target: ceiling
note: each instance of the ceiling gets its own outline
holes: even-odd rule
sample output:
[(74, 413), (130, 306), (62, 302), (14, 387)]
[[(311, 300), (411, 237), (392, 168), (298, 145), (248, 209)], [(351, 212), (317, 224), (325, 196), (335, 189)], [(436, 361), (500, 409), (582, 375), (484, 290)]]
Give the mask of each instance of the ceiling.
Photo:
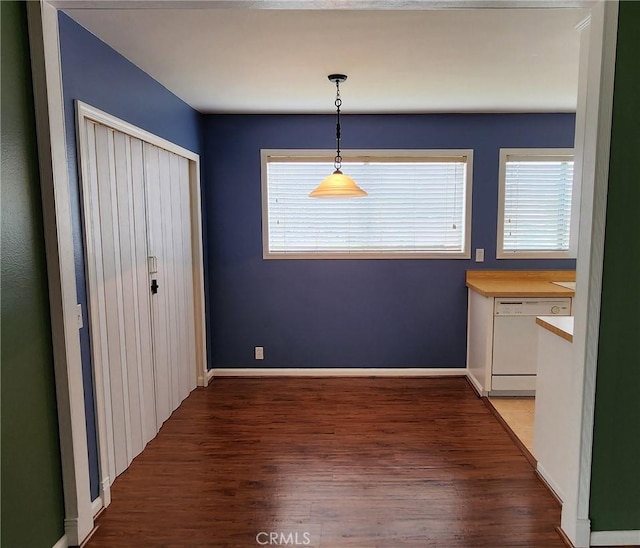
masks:
[(345, 72), (349, 78), (341, 87), (344, 113), (489, 112), (568, 112), (576, 109), (579, 48), (579, 32), (574, 29), (587, 13), (581, 9), (340, 10), (202, 9), (65, 9), (70, 16), (201, 113), (332, 113), (336, 87), (327, 80), (328, 73)]

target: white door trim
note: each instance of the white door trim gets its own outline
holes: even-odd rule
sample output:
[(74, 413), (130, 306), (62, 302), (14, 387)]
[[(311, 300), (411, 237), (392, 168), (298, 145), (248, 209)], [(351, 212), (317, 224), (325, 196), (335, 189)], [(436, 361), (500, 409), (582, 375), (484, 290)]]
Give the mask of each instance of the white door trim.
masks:
[(64, 539), (71, 545), (79, 545), (93, 528), (93, 514), (91, 504), (81, 356), (77, 317), (77, 297), (67, 163), (67, 153), (58, 34), (58, 12), (48, 1), (38, 2), (27, 2), (27, 6), (41, 187), (51, 322), (64, 500)]
[(577, 28), (581, 32), (580, 73), (575, 142), (575, 177), (581, 179), (581, 209), (576, 277), (577, 283), (574, 304), (575, 321), (569, 419), (571, 427), (568, 440), (569, 460), (567, 466), (570, 471), (561, 518), (561, 528), (575, 547), (589, 547), (590, 537), (589, 506), (598, 342), (599, 332), (606, 207), (616, 45), (617, 35), (618, 0), (598, 0), (591, 10), (590, 19)]
[(108, 113), (79, 100), (75, 100), (78, 121), (91, 120), (138, 139), (193, 161), (199, 160), (199, 155), (174, 143), (116, 117)]

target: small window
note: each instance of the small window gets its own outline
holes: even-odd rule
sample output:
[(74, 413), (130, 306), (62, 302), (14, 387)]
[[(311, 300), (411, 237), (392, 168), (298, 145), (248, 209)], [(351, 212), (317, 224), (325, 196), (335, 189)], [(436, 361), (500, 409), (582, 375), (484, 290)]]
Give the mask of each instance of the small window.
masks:
[(577, 230), (577, 215), (572, 215), (573, 203), (573, 180), (574, 166), (573, 149), (500, 149), (500, 178), (497, 258), (575, 258), (575, 235), (572, 231)]
[(343, 151), (342, 171), (352, 177), (369, 195), (361, 198), (309, 198), (309, 194), (333, 169), (333, 151), (286, 151), (262, 150), (263, 244), (265, 258), (469, 258), (472, 150), (426, 151)]

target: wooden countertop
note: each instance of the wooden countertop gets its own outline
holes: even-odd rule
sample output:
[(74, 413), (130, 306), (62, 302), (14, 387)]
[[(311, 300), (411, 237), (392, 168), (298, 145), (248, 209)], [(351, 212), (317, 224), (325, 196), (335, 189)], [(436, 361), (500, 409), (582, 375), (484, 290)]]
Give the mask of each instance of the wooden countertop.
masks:
[(562, 282), (575, 281), (575, 271), (467, 271), (466, 280), (467, 287), (486, 297), (573, 297), (575, 293), (573, 290), (551, 283), (555, 281)]
[(543, 328), (555, 334), (572, 343), (573, 342), (574, 316), (538, 316), (536, 319), (536, 323)]

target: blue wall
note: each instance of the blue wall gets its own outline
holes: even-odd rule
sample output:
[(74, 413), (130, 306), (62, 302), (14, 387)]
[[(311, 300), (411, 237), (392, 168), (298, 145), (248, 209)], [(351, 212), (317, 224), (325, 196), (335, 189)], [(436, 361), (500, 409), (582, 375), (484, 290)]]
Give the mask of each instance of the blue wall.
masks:
[[(335, 118), (327, 115), (205, 115), (203, 175), (208, 184), (205, 209), (208, 222), (209, 284), (214, 313), (210, 320), (213, 366), (223, 367), (464, 367), (466, 358), (466, 269), (563, 269), (576, 267), (574, 260), (495, 260), (499, 148), (550, 147), (573, 147), (574, 114), (475, 114), (461, 115), (346, 115), (343, 120), (343, 149), (367, 149), (457, 148), (474, 150), (472, 248), (485, 248), (485, 263), (456, 260), (263, 260), (261, 232), (261, 180), (260, 149), (326, 149), (334, 145)], [(265, 346), (265, 361), (253, 360), (253, 346)]]
[(87, 297), (76, 144), (74, 100), (78, 99), (197, 153), (202, 150), (202, 116), (141, 70), (60, 11), (59, 27), (69, 171), (78, 301), (83, 307), (84, 327), (80, 332), (89, 452), (91, 491), (93, 500), (99, 495), (99, 478), (89, 334), (88, 330)]

